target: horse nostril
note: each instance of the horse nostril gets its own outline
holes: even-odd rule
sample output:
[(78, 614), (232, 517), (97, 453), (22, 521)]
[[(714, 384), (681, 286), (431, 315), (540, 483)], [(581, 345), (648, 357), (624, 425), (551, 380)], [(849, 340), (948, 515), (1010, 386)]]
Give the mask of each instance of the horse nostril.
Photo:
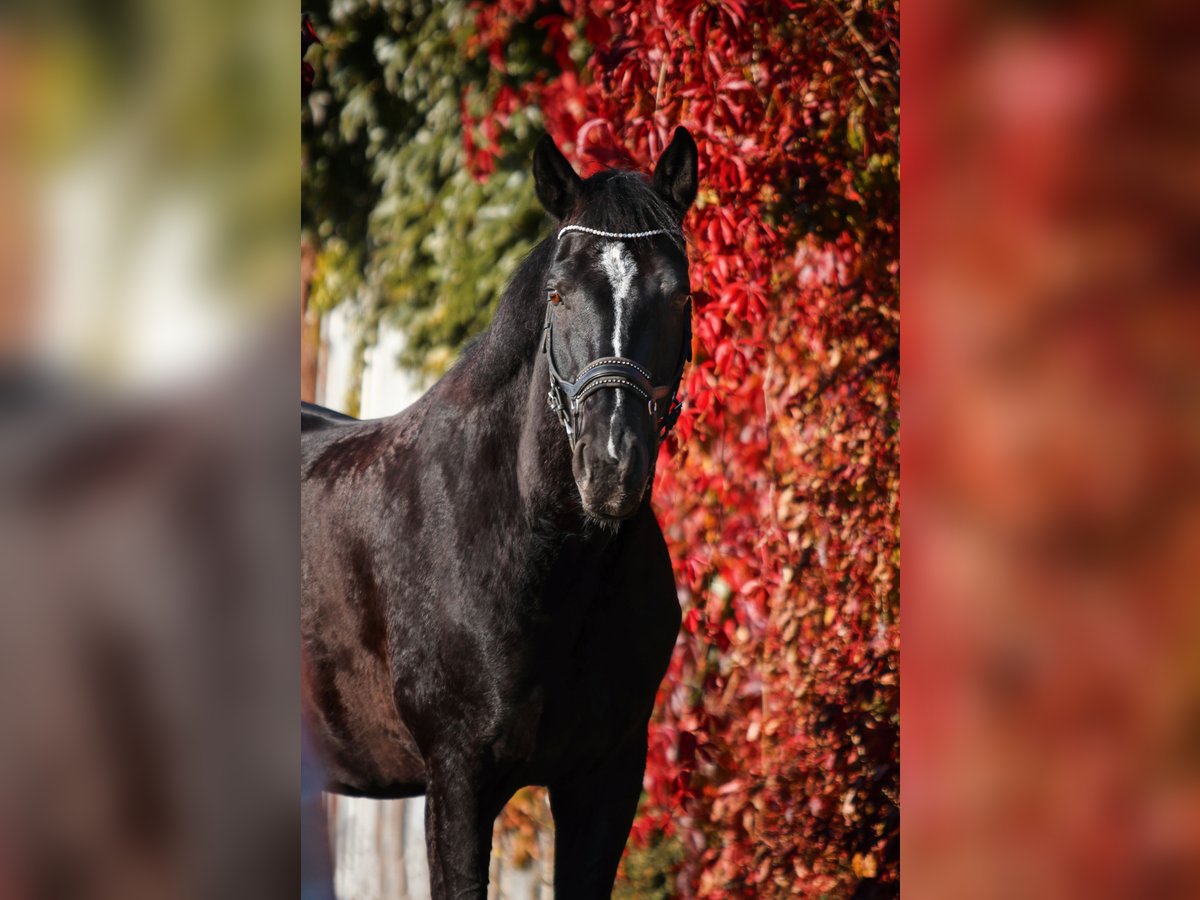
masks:
[(578, 480), (581, 487), (587, 487), (590, 483), (592, 479), (592, 454), (588, 452), (588, 446), (587, 442), (582, 440), (577, 443), (574, 453), (576, 459)]
[(642, 464), (642, 443), (633, 431), (625, 431), (620, 437), (618, 442), (619, 456), (619, 467), (622, 477), (628, 476), (632, 472), (636, 471)]
[(603, 485), (611, 485), (629, 478), (641, 471), (645, 464), (645, 443), (633, 430), (621, 429), (609, 433), (599, 440), (588, 442), (580, 440), (575, 449), (575, 471), (578, 483), (581, 488), (599, 487)]

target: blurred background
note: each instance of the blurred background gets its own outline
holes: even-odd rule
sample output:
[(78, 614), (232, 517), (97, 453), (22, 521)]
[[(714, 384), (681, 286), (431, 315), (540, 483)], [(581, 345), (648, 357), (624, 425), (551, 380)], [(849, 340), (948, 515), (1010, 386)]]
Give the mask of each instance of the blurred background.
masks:
[(1200, 12), (1195, 5), (1162, 0), (1140, 4), (920, 3), (904, 22), (904, 519), (906, 547), (903, 717), (904, 861), (907, 890), (921, 898), (1179, 898), (1200, 896), (1200, 507), (1200, 300), (1196, 227), (1200, 213)]
[(295, 9), (276, 3), (50, 2), (7, 4), (0, 18), (0, 591), (0, 898), (293, 897), (300, 882), (297, 858), (298, 720), (295, 372), (296, 233), (299, 204)]
[[(551, 224), (536, 202), (530, 172), (533, 143), (547, 130), (584, 175), (610, 165), (649, 171), (678, 124), (690, 128), (700, 149), (700, 193), (686, 223), (695, 303), (695, 358), (685, 378), (686, 409), (660, 461), (653, 502), (671, 546), (686, 621), (652, 721), (645, 793), (616, 888), (619, 898), (895, 896), (898, 876), (899, 790), (898, 278), (899, 158), (898, 8), (894, 2), (821, 3), (447, 2), (339, 2), (309, 7), (321, 44), (308, 53), (315, 72), (303, 124), (303, 397), (367, 418), (396, 413), (452, 363), (463, 343), (486, 326), (508, 274)], [(336, 884), (340, 897), (420, 897), (428, 890), (420, 801), (386, 803), (330, 798)], [(494, 897), (550, 897), (552, 836), (544, 791), (519, 794), (500, 819), (491, 875)]]

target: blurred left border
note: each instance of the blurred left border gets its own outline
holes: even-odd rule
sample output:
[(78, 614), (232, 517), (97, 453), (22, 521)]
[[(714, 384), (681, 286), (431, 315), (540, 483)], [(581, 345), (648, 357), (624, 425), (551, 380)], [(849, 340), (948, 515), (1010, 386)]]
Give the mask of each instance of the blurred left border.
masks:
[(135, 0), (128, 4), (38, 3), (0, 13), (0, 400), (0, 894), (0, 898), (294, 897), (300, 883), (297, 787), (300, 780), (296, 440), (300, 83), (296, 77), (295, 8), (278, 2), (182, 4)]

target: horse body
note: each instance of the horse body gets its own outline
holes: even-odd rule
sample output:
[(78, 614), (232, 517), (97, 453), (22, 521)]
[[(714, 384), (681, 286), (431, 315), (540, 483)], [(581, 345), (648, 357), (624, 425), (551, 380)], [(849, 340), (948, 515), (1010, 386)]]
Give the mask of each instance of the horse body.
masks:
[[(545, 401), (551, 382), (543, 356), (544, 285), (563, 267), (564, 250), (550, 238), (531, 253), (506, 290), (491, 327), (423, 398), (395, 417), (362, 423), (307, 405), (302, 414), (302, 632), (307, 662), (305, 710), (335, 790), (372, 797), (425, 795), (433, 897), (485, 897), (492, 822), (514, 791), (528, 784), (548, 785), (556, 829), (556, 888), (562, 897), (607, 897), (639, 798), (646, 753), (646, 725), (678, 631), (680, 612), (667, 549), (644, 487), (612, 520), (591, 510), (581, 487), (651, 476), (615, 454), (608, 470), (592, 457), (600, 438), (583, 433), (568, 448), (560, 422)], [(586, 423), (607, 419), (622, 448), (655, 441), (644, 429), (654, 416), (630, 401), (588, 400)], [(578, 306), (573, 334), (565, 317), (562, 353), (569, 359), (608, 348), (584, 336)], [(639, 251), (644, 272), (655, 269), (648, 254), (667, 252), (648, 245)], [(626, 499), (628, 485), (608, 491)]]

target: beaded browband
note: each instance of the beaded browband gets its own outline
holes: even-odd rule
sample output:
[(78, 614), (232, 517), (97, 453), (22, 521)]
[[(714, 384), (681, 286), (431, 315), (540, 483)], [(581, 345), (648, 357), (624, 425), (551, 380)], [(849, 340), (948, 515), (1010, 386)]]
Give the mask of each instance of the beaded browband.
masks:
[(618, 239), (636, 239), (668, 233), (668, 229), (657, 229), (639, 232), (623, 233), (608, 232), (579, 225), (567, 225), (560, 230), (557, 237), (561, 239), (564, 234), (571, 231), (577, 231), (597, 236)]

